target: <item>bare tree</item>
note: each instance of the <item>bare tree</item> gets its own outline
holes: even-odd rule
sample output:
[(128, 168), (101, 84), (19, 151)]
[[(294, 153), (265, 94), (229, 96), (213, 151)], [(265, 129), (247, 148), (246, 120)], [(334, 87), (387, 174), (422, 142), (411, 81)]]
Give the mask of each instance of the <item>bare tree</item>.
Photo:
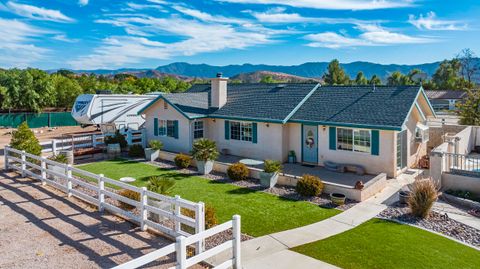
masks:
[(479, 69), (479, 65), (475, 54), (471, 49), (467, 48), (465, 48), (457, 55), (457, 59), (460, 61), (461, 67), (461, 73), (462, 75), (469, 83), (472, 82), (472, 79)]

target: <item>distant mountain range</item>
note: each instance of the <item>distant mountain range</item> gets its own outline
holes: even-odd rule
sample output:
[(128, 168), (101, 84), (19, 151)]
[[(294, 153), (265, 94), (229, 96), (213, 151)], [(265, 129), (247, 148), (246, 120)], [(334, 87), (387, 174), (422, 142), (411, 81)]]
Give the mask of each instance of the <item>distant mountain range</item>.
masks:
[[(277, 65), (266, 65), (260, 64), (256, 65), (250, 64), (220, 66), (216, 66), (205, 64), (191, 64), (183, 62), (178, 62), (158, 67), (155, 69), (130, 69), (126, 68), (113, 70), (72, 70), (77, 73), (92, 73), (106, 75), (112, 75), (122, 73), (129, 73), (141, 77), (155, 77), (172, 76), (183, 79), (188, 80), (192, 78), (212, 78), (220, 71), (225, 77), (241, 77), (245, 73), (252, 73), (260, 71), (267, 71), (311, 79), (319, 79), (326, 71), (329, 62), (311, 62), (298, 65), (285, 66)], [(389, 64), (389, 65), (358, 61), (356, 62), (341, 64), (349, 76), (353, 79), (359, 71), (363, 72), (368, 79), (375, 74), (385, 80), (392, 72), (399, 71), (405, 74), (414, 69), (419, 69), (426, 73), (430, 78), (433, 74), (441, 62), (439, 62), (411, 65), (407, 65)], [(477, 62), (480, 63), (480, 59), (476, 58)]]

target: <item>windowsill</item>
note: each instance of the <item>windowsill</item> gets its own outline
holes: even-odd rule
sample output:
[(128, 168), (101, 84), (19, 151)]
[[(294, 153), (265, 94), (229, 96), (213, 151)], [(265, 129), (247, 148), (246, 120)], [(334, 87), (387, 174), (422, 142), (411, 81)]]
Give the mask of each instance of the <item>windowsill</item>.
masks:
[(335, 150), (337, 151), (348, 152), (353, 153), (365, 155), (371, 155), (371, 152), (362, 152), (350, 150), (338, 149)]

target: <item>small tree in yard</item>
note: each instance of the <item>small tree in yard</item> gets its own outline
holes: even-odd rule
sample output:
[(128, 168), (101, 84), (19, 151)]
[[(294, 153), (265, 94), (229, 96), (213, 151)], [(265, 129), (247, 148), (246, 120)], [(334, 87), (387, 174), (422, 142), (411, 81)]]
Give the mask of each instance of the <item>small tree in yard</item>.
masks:
[(28, 153), (40, 156), (42, 148), (40, 145), (38, 140), (30, 129), (27, 123), (23, 122), (18, 128), (17, 131), (14, 131), (10, 142), (10, 146), (15, 149), (20, 150), (24, 150)]
[(465, 125), (480, 125), (480, 91), (476, 90), (467, 90), (467, 97), (464, 102), (458, 105), (458, 114), (460, 118), (460, 124)]

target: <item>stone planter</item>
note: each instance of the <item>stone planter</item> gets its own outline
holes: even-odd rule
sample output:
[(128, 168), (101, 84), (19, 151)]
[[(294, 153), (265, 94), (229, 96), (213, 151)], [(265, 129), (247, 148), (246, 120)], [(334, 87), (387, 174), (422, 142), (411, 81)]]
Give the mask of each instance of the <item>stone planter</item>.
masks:
[(109, 158), (113, 158), (118, 157), (120, 156), (121, 152), (120, 144), (118, 143), (114, 143), (116, 144), (108, 144), (107, 147), (107, 154)]
[(152, 148), (145, 148), (144, 151), (146, 160), (151, 161), (155, 161), (159, 156), (160, 151)]
[(345, 203), (346, 196), (344, 194), (338, 193), (331, 193), (330, 196), (332, 203), (336, 205), (344, 205)]
[[(57, 165), (47, 164), (47, 170), (49, 170), (57, 173), (60, 174), (66, 175), (66, 167), (64, 167)], [(52, 175), (54, 179), (58, 179), (60, 177)]]
[(411, 192), (410, 191), (406, 191), (400, 190), (398, 194), (399, 194), (399, 203), (403, 205), (404, 205), (408, 204), (408, 200), (411, 194)]
[[(173, 207), (171, 203), (165, 202), (160, 200), (152, 199), (148, 199), (148, 205), (152, 206), (168, 212), (173, 212)], [(156, 222), (165, 221), (170, 219), (168, 218), (152, 212), (149, 212), (149, 214), (148, 218), (153, 221)]]
[(262, 171), (261, 173), (260, 171), (260, 182), (262, 186), (266, 187), (271, 188), (275, 186), (278, 180), (279, 174), (278, 172), (271, 173), (267, 173)]
[(197, 165), (197, 169), (199, 173), (205, 175), (210, 173), (213, 169), (213, 161), (198, 161), (198, 160), (196, 161)]

